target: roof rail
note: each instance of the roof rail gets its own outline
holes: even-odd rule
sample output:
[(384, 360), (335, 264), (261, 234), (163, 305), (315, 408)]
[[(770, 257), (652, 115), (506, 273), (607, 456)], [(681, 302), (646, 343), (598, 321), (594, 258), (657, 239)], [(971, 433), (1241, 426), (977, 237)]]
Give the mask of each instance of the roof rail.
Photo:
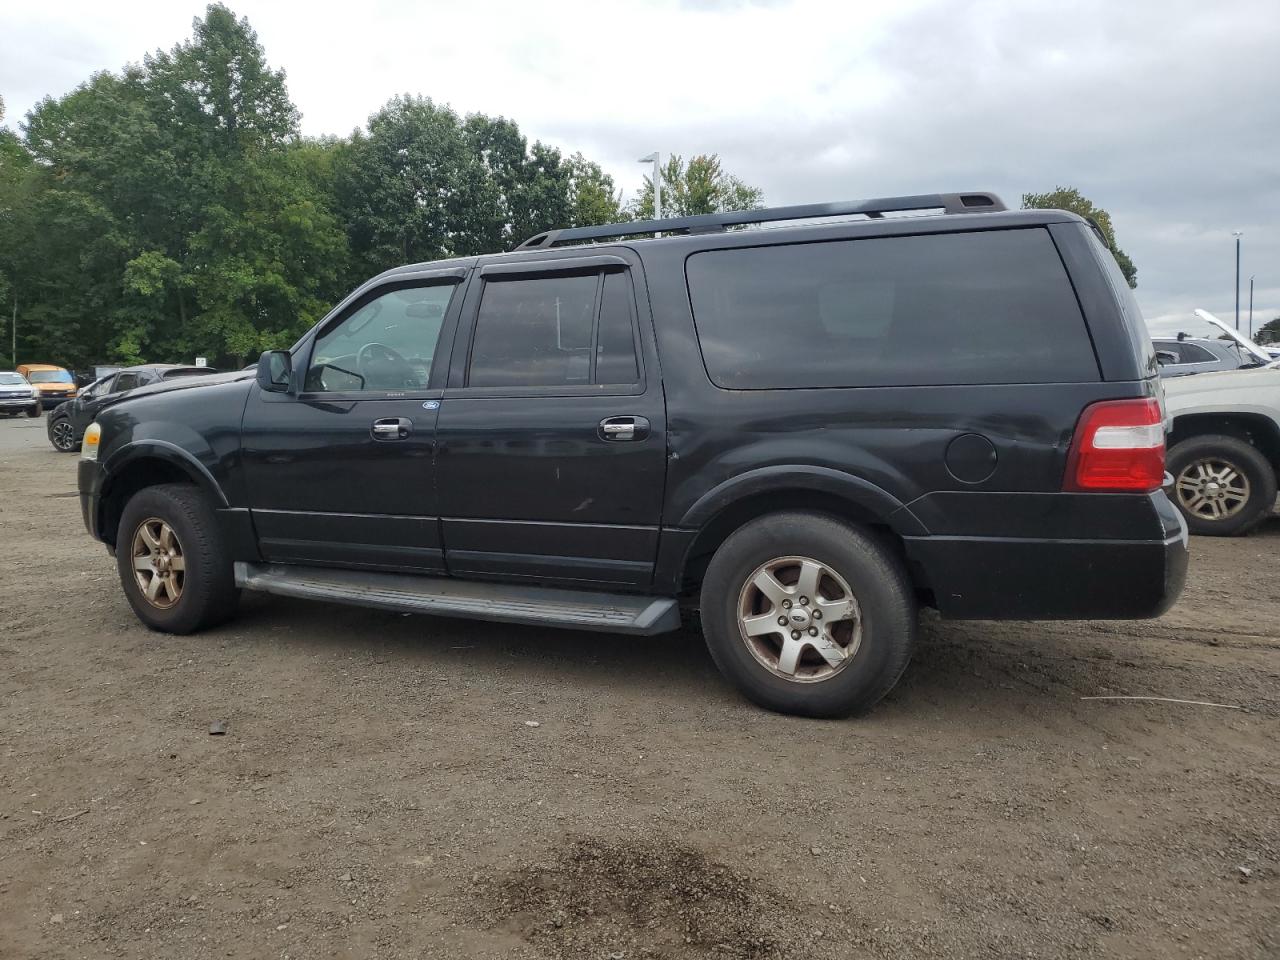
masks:
[(888, 213), (942, 208), (945, 214), (955, 214), (1005, 211), (1006, 207), (995, 194), (986, 192), (965, 193), (932, 194), (757, 209), (656, 220), (636, 221), (604, 225), (550, 230), (531, 237), (518, 246), (517, 250), (544, 249), (575, 241), (595, 240), (665, 232), (686, 232), (693, 234), (723, 232), (727, 227), (783, 221), (842, 216), (863, 215), (876, 220)]

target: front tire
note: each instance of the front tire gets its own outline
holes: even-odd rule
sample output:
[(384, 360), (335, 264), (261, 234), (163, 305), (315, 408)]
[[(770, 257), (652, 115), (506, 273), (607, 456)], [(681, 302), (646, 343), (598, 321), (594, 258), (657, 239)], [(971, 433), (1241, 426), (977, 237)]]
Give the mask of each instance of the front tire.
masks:
[(41, 414), (41, 408), (39, 404), (37, 404), (27, 409), (26, 414), (29, 418), (33, 419), (38, 418)]
[(1169, 472), (1174, 476), (1174, 502), (1186, 519), (1190, 533), (1213, 536), (1239, 536), (1245, 534), (1270, 514), (1276, 502), (1277, 484), (1274, 467), (1261, 452), (1245, 441), (1225, 435), (1204, 435), (1190, 438), (1171, 447), (1167, 459)]
[(898, 558), (871, 534), (828, 516), (790, 511), (766, 516), (746, 525), (728, 537), (711, 560), (702, 586), (700, 608), (706, 642), (716, 664), (745, 696), (768, 710), (814, 717), (839, 717), (868, 710), (891, 690), (909, 663), (917, 628), (916, 606), (910, 581)]
[(75, 435), (75, 429), (69, 418), (65, 416), (51, 416), (48, 423), (47, 429), (50, 442), (57, 451), (63, 453), (75, 453), (80, 447), (80, 441)]
[(138, 618), (152, 630), (185, 635), (218, 624), (233, 615), (238, 597), (230, 554), (220, 534), (214, 512), (196, 487), (182, 484), (167, 484), (144, 488), (126, 503), (117, 532), (116, 553), (118, 570), (125, 595)]

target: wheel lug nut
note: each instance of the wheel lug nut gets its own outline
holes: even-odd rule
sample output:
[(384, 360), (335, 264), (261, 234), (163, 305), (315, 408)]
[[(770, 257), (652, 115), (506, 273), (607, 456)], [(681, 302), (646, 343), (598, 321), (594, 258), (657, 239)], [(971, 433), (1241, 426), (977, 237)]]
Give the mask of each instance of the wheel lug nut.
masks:
[(796, 640), (800, 639), (801, 635), (800, 631), (794, 629), (791, 634), (792, 640)]
[(799, 599), (800, 604), (803, 606), (808, 605), (809, 599), (802, 595)]
[(779, 625), (786, 626), (788, 621), (786, 617), (779, 616), (778, 621)]
[(789, 609), (792, 607), (792, 603), (788, 598), (782, 602), (783, 609)]
[(810, 636), (817, 636), (818, 632), (817, 628), (811, 626), (808, 631)]
[(822, 619), (822, 612), (819, 610), (813, 610), (812, 616), (814, 620), (818, 620)]

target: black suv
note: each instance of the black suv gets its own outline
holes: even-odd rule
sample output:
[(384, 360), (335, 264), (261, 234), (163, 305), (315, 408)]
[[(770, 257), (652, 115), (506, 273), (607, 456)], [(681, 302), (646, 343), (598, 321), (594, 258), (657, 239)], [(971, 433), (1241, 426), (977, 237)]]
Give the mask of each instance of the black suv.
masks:
[(1187, 569), (1186, 527), (1165, 494), (1163, 410), (1155, 354), (1128, 286), (1092, 227), (1072, 213), (1006, 210), (992, 194), (961, 194), (822, 205), (550, 231), (508, 253), (400, 267), (363, 284), (290, 350), (264, 354), (256, 371), (151, 386), (104, 410), (86, 434), (79, 486), (88, 530), (115, 551), (124, 591), (137, 614), (151, 628), (185, 634), (229, 617), (239, 588), (405, 611), (638, 634), (672, 630), (696, 607), (714, 661), (747, 696), (771, 709), (830, 716), (867, 708), (892, 688), (910, 659), (921, 602), (952, 618), (1133, 618), (1158, 616), (1178, 597)]
[(207, 375), (218, 372), (212, 368), (173, 364), (145, 364), (124, 368), (108, 368), (111, 372), (94, 381), (74, 398), (61, 404), (50, 413), (47, 419), (47, 433), (52, 446), (60, 452), (74, 452), (79, 449), (84, 431), (104, 407), (123, 398), (124, 394), (144, 386), (183, 377)]

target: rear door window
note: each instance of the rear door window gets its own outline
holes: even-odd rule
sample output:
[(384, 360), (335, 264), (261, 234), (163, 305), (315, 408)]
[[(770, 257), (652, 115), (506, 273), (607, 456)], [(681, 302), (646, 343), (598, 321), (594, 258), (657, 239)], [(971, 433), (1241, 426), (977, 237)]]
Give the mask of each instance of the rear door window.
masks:
[(1100, 374), (1087, 329), (1061, 259), (1046, 229), (1030, 229), (881, 238), (717, 250), (693, 254), (687, 261), (688, 286), (704, 362), (712, 382), (728, 389), (1072, 382), (1098, 381)]
[(623, 269), (597, 272), (495, 280), (486, 282), (477, 315), (466, 381), (468, 387), (504, 389), (532, 387), (583, 387), (609, 385), (634, 385), (640, 381), (635, 336), (635, 303), (629, 275)]

